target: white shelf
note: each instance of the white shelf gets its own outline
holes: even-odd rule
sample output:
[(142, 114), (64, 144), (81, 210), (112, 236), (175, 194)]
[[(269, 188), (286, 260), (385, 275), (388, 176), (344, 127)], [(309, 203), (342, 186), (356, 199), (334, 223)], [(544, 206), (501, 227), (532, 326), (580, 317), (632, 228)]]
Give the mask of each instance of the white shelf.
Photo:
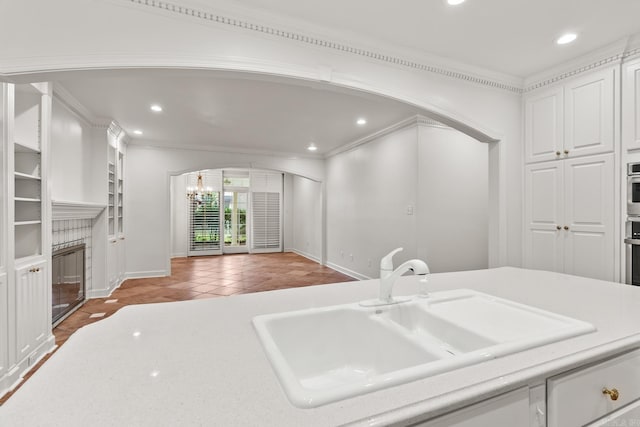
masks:
[(14, 200), (20, 202), (41, 202), (41, 199), (34, 198), (16, 197), (15, 196)]
[(40, 181), (42, 177), (19, 172), (14, 172), (15, 178), (15, 179), (28, 180), (35, 180)]
[(14, 222), (15, 227), (16, 226), (20, 226), (31, 225), (41, 224), (41, 221), (39, 220), (34, 220), (30, 221), (18, 221)]
[(31, 146), (17, 141), (15, 141), (14, 144), (14, 151), (16, 152), (25, 153), (40, 154), (40, 149)]

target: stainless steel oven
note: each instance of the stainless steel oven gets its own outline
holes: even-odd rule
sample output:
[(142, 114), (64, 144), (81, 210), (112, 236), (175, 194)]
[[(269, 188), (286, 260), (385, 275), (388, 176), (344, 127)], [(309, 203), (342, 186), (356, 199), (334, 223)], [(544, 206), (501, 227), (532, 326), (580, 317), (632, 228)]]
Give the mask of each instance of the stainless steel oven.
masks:
[(626, 248), (626, 282), (633, 285), (640, 286), (640, 217), (629, 217), (626, 223), (626, 236), (625, 240)]
[(627, 169), (627, 214), (630, 216), (640, 216), (640, 163), (629, 163)]

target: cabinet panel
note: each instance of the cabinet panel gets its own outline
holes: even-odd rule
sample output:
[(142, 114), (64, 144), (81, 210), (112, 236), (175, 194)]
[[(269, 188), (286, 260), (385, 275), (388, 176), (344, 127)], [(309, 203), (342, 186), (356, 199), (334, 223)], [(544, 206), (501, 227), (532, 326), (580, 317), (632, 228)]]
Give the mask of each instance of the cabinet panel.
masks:
[(424, 423), (416, 424), (416, 426), (425, 427), (466, 427), (489, 426), (529, 426), (529, 389), (526, 387), (519, 389), (460, 410), (453, 413)]
[(563, 93), (562, 86), (533, 96), (526, 100), (525, 105), (525, 145), (526, 161), (530, 162), (550, 160), (557, 158), (557, 153), (563, 149)]
[(565, 138), (564, 149), (568, 151), (568, 156), (596, 154), (613, 151), (614, 135), (614, 72), (613, 68), (570, 81), (565, 87)]
[(614, 241), (613, 236), (614, 214), (614, 183), (613, 154), (608, 154), (586, 158), (565, 160), (565, 222), (569, 228), (565, 248), (565, 272), (570, 274), (607, 280), (614, 280)]
[(624, 65), (625, 69), (625, 73), (623, 77), (622, 103), (623, 107), (622, 112), (622, 134), (623, 146), (629, 149), (640, 149), (640, 61), (634, 61)]
[(526, 228), (525, 237), (525, 267), (553, 271), (563, 271), (563, 246), (562, 233), (556, 228), (562, 224), (564, 215), (563, 208), (563, 165), (559, 162), (549, 162), (527, 166), (525, 170), (525, 224)]
[[(640, 349), (593, 366), (549, 379), (547, 383), (548, 397), (547, 401), (548, 411), (548, 427), (581, 426), (594, 421), (627, 405), (640, 397)], [(619, 391), (619, 396), (617, 400), (613, 400), (607, 395), (602, 392), (605, 387)]]
[(26, 265), (16, 269), (15, 273), (16, 281), (15, 287), (16, 309), (16, 360), (21, 361), (47, 339), (51, 324), (49, 316), (50, 294), (47, 284), (47, 264), (45, 260), (37, 263)]
[(8, 344), (8, 331), (7, 327), (8, 323), (8, 288), (7, 277), (4, 273), (0, 275), (0, 378), (7, 374), (9, 361)]

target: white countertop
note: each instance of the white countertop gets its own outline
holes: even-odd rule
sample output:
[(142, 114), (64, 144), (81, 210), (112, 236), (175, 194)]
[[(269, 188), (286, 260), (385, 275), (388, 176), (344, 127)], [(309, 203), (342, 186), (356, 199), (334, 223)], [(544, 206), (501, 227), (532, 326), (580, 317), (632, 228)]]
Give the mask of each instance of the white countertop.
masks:
[[(495, 359), (461, 369), (311, 409), (296, 408), (288, 401), (254, 331), (251, 321), (254, 315), (354, 302), (377, 297), (378, 280), (342, 283), (201, 300), (125, 307), (112, 316), (78, 331), (0, 409), (0, 426), (124, 426), (189, 426), (193, 425), (230, 426), (272, 426), (383, 425), (413, 419), (425, 413), (437, 415), (527, 384), (539, 383), (547, 377), (592, 361), (640, 346), (640, 288), (559, 274), (505, 267), (497, 269), (430, 275), (430, 291), (469, 288), (589, 322), (597, 327), (597, 332)], [(408, 276), (396, 281), (394, 295), (417, 293), (417, 278)]]

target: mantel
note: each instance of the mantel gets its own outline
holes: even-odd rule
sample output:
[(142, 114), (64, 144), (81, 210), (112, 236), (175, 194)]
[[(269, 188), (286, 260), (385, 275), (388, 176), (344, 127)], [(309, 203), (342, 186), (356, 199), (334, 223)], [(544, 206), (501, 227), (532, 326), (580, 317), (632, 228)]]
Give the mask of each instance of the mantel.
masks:
[(94, 219), (105, 209), (106, 205), (95, 203), (82, 202), (62, 201), (52, 200), (52, 220), (59, 220), (84, 219)]

